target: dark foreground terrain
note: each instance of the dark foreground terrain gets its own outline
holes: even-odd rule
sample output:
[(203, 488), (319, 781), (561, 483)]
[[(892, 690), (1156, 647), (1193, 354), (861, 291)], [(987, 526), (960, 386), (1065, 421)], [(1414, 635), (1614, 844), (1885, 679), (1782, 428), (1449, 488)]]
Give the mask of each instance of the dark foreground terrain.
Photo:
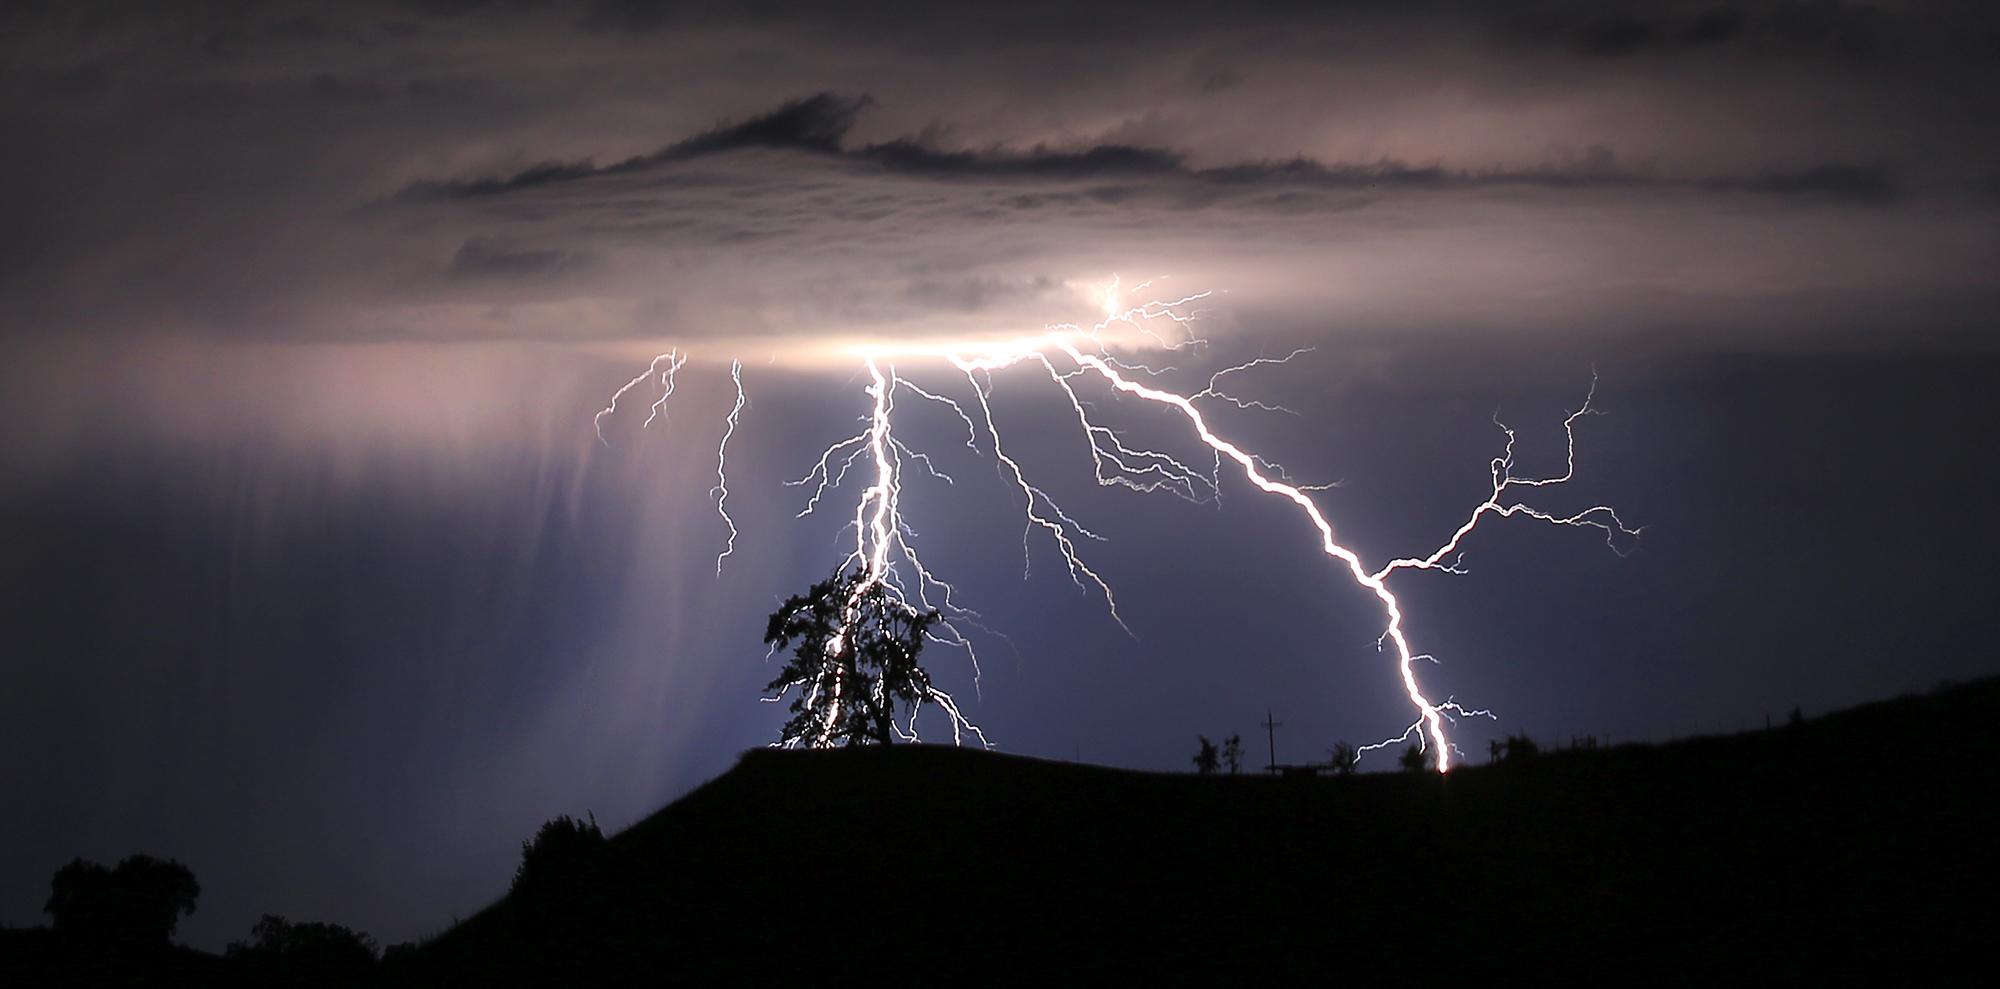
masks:
[(402, 986), (849, 983), (928, 985), (1127, 979), (1240, 984), (1483, 982), (1506, 975), (1613, 983), (1968, 979), (1996, 937), (1996, 875), (1986, 863), (2000, 839), (1998, 679), (1752, 733), (1670, 744), (1567, 751), (1436, 775), (1300, 779), (1135, 773), (933, 746), (815, 752), (751, 752), (731, 771), (571, 862), (532, 897), (518, 893), (374, 969), (371, 982)]
[(616, 865), (575, 926), (506, 900), (436, 939), (394, 972), (414, 984), (659, 979), (946, 984), (1034, 977), (1319, 982), (1355, 975), (1423, 981), (1556, 972), (1614, 982), (1711, 975), (1727, 980), (1924, 972), (1981, 954), (1995, 936), (1996, 876), (1983, 863), (2000, 839), (1996, 771), (2000, 681), (1988, 681), (1764, 732), (1666, 745), (1566, 752), (1438, 776), (1375, 775), (1317, 779), (1143, 774), (937, 747), (749, 754), (731, 771), (610, 841)]

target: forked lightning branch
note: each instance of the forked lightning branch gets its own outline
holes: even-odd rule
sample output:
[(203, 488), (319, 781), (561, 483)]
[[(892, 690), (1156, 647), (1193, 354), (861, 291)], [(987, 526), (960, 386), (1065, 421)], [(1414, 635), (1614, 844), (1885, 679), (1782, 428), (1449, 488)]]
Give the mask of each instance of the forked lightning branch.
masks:
[[(1434, 549), (1371, 566), (1337, 537), (1334, 526), (1312, 495), (1328, 486), (1297, 483), (1277, 464), (1215, 432), (1202, 408), (1214, 405), (1287, 412), (1279, 405), (1239, 397), (1225, 389), (1225, 378), (1256, 367), (1293, 361), (1306, 351), (1221, 368), (1197, 391), (1182, 393), (1160, 386), (1165, 369), (1119, 358), (1115, 353), (1149, 350), (1195, 356), (1206, 342), (1197, 332), (1198, 309), (1210, 292), (1127, 305), (1123, 299), (1152, 287), (1149, 281), (1122, 291), (1116, 279), (1102, 289), (1103, 319), (1089, 325), (1058, 323), (1018, 339), (859, 344), (846, 351), (865, 373), (868, 409), (859, 432), (826, 448), (804, 476), (786, 483), (808, 490), (799, 517), (823, 510), (838, 491), (861, 482), (852, 504), (853, 545), (843, 565), (861, 575), (849, 592), (857, 596), (877, 586), (905, 606), (941, 613), (930, 638), (966, 651), (977, 678), (978, 660), (968, 628), (978, 630), (977, 615), (957, 602), (954, 589), (923, 560), (901, 510), (904, 470), (914, 468), (950, 484), (955, 480), (894, 433), (899, 399), (943, 407), (963, 425), (966, 447), (992, 458), (1003, 480), (1018, 491), (1023, 513), (1024, 572), (1030, 541), (1039, 537), (1054, 545), (1074, 585), (1102, 596), (1110, 619), (1127, 629), (1110, 581), (1087, 562), (1084, 545), (1102, 538), (1063, 509), (1008, 452), (990, 401), (999, 373), (1026, 366), (1044, 377), (1085, 440), (1097, 483), (1203, 502), (1218, 498), (1225, 473), (1238, 475), (1259, 491), (1291, 504), (1339, 578), (1378, 602), (1383, 621), (1378, 640), (1412, 708), (1413, 718), (1402, 732), (1361, 748), (1360, 754), (1413, 740), (1430, 754), (1439, 773), (1450, 770), (1454, 750), (1448, 730), (1459, 718), (1493, 716), (1450, 699), (1433, 700), (1418, 676), (1418, 662), (1433, 659), (1414, 647), (1407, 614), (1388, 581), (1406, 569), (1457, 572), (1465, 540), (1487, 519), (1521, 518), (1553, 526), (1596, 529), (1620, 556), (1638, 532), (1604, 504), (1565, 514), (1539, 510), (1518, 497), (1568, 482), (1575, 476), (1575, 426), (1594, 409), (1595, 380), (1581, 405), (1563, 419), (1566, 453), (1563, 473), (1539, 477), (1515, 474), (1516, 432), (1497, 419), (1505, 443), (1490, 463), (1491, 487), (1456, 529)], [(1099, 419), (1077, 387), (1092, 380), (1122, 399), (1159, 405), (1182, 420), (1207, 454), (1193, 463), (1162, 450), (1134, 447)], [(657, 422), (689, 355), (677, 348), (655, 358), (647, 369), (619, 389), (596, 418), (598, 431), (628, 394), (646, 387), (650, 400), (644, 426)], [(736, 401), (725, 417), (712, 496), (727, 534), (716, 567), (732, 552), (738, 527), (728, 513), (727, 451), (745, 402), (740, 361), (729, 363)], [(928, 390), (898, 375), (898, 363), (950, 366), (965, 379), (961, 394)], [(932, 687), (927, 698), (949, 721), (955, 742), (987, 738), (949, 694)], [(821, 684), (801, 682), (783, 688), (801, 690), (829, 723), (838, 716), (842, 699)], [(915, 740), (920, 703), (897, 733)]]

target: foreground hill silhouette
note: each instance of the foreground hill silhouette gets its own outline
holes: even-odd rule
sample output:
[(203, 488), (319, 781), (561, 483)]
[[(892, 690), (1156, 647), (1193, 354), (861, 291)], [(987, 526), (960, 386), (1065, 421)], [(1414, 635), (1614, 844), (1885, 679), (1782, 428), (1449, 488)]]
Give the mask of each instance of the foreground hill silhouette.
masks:
[(400, 985), (622, 984), (639, 981), (937, 984), (1139, 977), (1164, 981), (1455, 980), (1502, 974), (1635, 981), (1918, 975), (1972, 961), (1993, 935), (1997, 892), (1987, 860), (2000, 833), (1996, 781), (1998, 678), (1764, 731), (1666, 744), (1550, 753), (1518, 763), (1465, 767), (1446, 777), (1384, 774), (1314, 779), (1138, 773), (933, 746), (746, 754), (736, 767), (604, 844), (557, 895), (512, 896), (382, 966), (382, 979)]

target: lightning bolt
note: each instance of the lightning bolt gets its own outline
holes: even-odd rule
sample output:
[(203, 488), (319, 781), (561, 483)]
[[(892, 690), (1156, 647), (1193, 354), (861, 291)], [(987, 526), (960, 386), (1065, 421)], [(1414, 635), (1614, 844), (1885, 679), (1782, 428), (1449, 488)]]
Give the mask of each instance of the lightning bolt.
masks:
[[(1462, 573), (1463, 544), (1485, 519), (1523, 517), (1554, 526), (1594, 528), (1621, 557), (1642, 529), (1628, 526), (1609, 505), (1596, 505), (1568, 516), (1547, 512), (1515, 499), (1519, 492), (1564, 484), (1575, 476), (1575, 425), (1582, 417), (1595, 415), (1596, 375), (1583, 403), (1563, 420), (1567, 449), (1563, 474), (1537, 477), (1515, 473), (1516, 431), (1494, 417), (1506, 443), (1490, 464), (1491, 490), (1441, 545), (1421, 556), (1399, 557), (1373, 569), (1341, 540), (1311, 494), (1334, 485), (1297, 483), (1279, 464), (1216, 433), (1197, 402), (1221, 402), (1239, 409), (1299, 414), (1283, 406), (1239, 397), (1222, 389), (1223, 377), (1290, 362), (1311, 350), (1299, 348), (1281, 358), (1261, 357), (1216, 371), (1199, 390), (1183, 393), (1160, 387), (1157, 380), (1174, 370), (1119, 360), (1108, 348), (1107, 330), (1129, 328), (1161, 349), (1192, 352), (1208, 342), (1194, 330), (1206, 292), (1127, 306), (1116, 277), (1102, 292), (1104, 319), (1093, 324), (1050, 323), (1040, 335), (1009, 341), (864, 346), (852, 351), (869, 380), (863, 390), (872, 405), (859, 432), (825, 447), (805, 476), (785, 483), (813, 488), (797, 517), (810, 516), (864, 458), (871, 478), (856, 498), (852, 522), (854, 545), (843, 564), (862, 573), (846, 609), (852, 617), (861, 593), (880, 585), (903, 607), (940, 612), (933, 640), (967, 651), (978, 679), (978, 658), (961, 626), (979, 628), (976, 614), (954, 601), (955, 589), (923, 564), (901, 510), (903, 469), (912, 462), (937, 481), (956, 483), (925, 454), (904, 444), (894, 433), (895, 398), (903, 391), (951, 411), (966, 429), (965, 447), (978, 452), (982, 424), (1000, 477), (1020, 492), (1023, 514), (1023, 577), (1029, 576), (1029, 548), (1038, 530), (1054, 545), (1075, 587), (1101, 595), (1111, 619), (1129, 633), (1110, 583), (1083, 559), (1079, 543), (1103, 539), (1068, 513), (1007, 453), (991, 403), (994, 373), (1027, 363), (1040, 368), (1073, 412), (1099, 484), (1219, 504), (1225, 460), (1255, 489), (1293, 504), (1339, 572), (1379, 604), (1384, 621), (1377, 645), (1393, 654), (1396, 675), (1416, 715), (1402, 733), (1356, 750), (1355, 757), (1415, 738), (1441, 773), (1450, 770), (1453, 751), (1446, 727), (1465, 717), (1493, 717), (1492, 712), (1429, 697), (1416, 674), (1415, 663), (1436, 659), (1411, 647), (1404, 609), (1387, 580), (1404, 569)], [(1115, 394), (1164, 407), (1183, 419), (1209, 454), (1199, 466), (1164, 451), (1132, 446), (1116, 431), (1097, 422), (1075, 386), (1078, 379), (1096, 379)], [(944, 361), (963, 375), (976, 416), (962, 400), (917, 386), (896, 374), (895, 357)], [(736, 398), (718, 454), (717, 508), (731, 532), (717, 565), (731, 553), (737, 530), (726, 511), (726, 447), (744, 403), (740, 362), (731, 362)], [(797, 687), (830, 728), (845, 703), (838, 675), (810, 683), (785, 683), (773, 702)], [(619, 396), (657, 374), (671, 394), (672, 376), (686, 358), (671, 351), (618, 391), (597, 421), (614, 412)], [(958, 743), (968, 734), (987, 740), (948, 693), (935, 689), (923, 700), (944, 710)], [(917, 739), (917, 709), (897, 733)], [(836, 655), (844, 645), (844, 633), (832, 643)]]
[[(675, 350), (656, 356), (652, 361), (647, 370), (629, 381), (615, 392), (606, 407), (595, 414), (592, 423), (598, 439), (608, 448), (610, 444), (602, 432), (603, 420), (615, 413), (618, 401), (641, 383), (658, 377), (663, 388), (662, 392), (651, 406), (649, 414), (642, 426), (648, 426), (659, 416), (666, 400), (673, 393), (675, 374), (686, 362), (687, 356)], [(668, 365), (665, 371), (660, 371), (660, 365), (664, 362)]]
[(709, 491), (715, 501), (718, 514), (729, 531), (725, 548), (716, 558), (716, 574), (720, 577), (724, 559), (733, 554), (735, 540), (739, 531), (725, 508), (729, 492), (727, 485), (726, 460), (727, 446), (737, 427), (741, 412), (747, 402), (742, 382), (740, 360), (732, 360), (730, 374), (735, 390), (735, 402), (726, 419), (726, 427), (718, 446), (717, 465), (717, 484)]
[(675, 388), (675, 374), (687, 361), (687, 356), (671, 350), (667, 356), (671, 362), (666, 371), (661, 374), (662, 391), (656, 401), (650, 406), (648, 417), (642, 424), (642, 428), (650, 426), (653, 421), (663, 415), (663, 408), (668, 398), (672, 395)]
[[(909, 539), (916, 534), (901, 516), (902, 470), (905, 459), (922, 464), (930, 475), (951, 484), (953, 479), (937, 470), (927, 455), (910, 449), (892, 434), (895, 396), (902, 387), (958, 410), (970, 430), (970, 419), (954, 401), (901, 382), (892, 364), (885, 369), (872, 355), (862, 355), (870, 383), (865, 390), (873, 404), (864, 431), (827, 447), (807, 475), (788, 485), (818, 484), (799, 517), (811, 514), (828, 490), (838, 487), (854, 463), (865, 455), (874, 467), (874, 480), (858, 496), (853, 519), (854, 547), (838, 570), (858, 567), (862, 578), (854, 584), (842, 613), (849, 628), (858, 613), (860, 600), (870, 589), (881, 585), (902, 608), (939, 611), (941, 633), (925, 632), (928, 639), (964, 649), (972, 660), (977, 684), (978, 666), (976, 652), (958, 624), (976, 622), (976, 614), (955, 604), (952, 586), (936, 577), (923, 563)], [(786, 683), (772, 700), (783, 697), (796, 685), (807, 691), (808, 707), (819, 710), (823, 731), (835, 725), (845, 701), (837, 664), (829, 664), (829, 669), (811, 683)], [(986, 744), (984, 732), (966, 717), (950, 693), (931, 685), (922, 699), (946, 712), (956, 744), (970, 733)], [(921, 704), (912, 709), (908, 726), (896, 725), (899, 736), (915, 741)], [(845, 628), (832, 637), (827, 650), (837, 658), (847, 646)], [(917, 578), (907, 588), (896, 565), (900, 559)], [(846, 450), (837, 474), (830, 464)], [(878, 704), (883, 684), (876, 682)]]
[[(1450, 750), (1443, 723), (1449, 715), (1473, 716), (1489, 714), (1483, 711), (1469, 711), (1450, 701), (1436, 703), (1429, 699), (1417, 681), (1413, 667), (1416, 659), (1403, 628), (1404, 615), (1400, 602), (1383, 581), (1388, 571), (1370, 572), (1356, 553), (1336, 540), (1334, 529), (1315, 502), (1300, 487), (1266, 475), (1260, 459), (1215, 434), (1191, 398), (1143, 385), (1128, 379), (1100, 357), (1085, 353), (1066, 341), (1059, 346), (1077, 364), (1095, 371), (1116, 390), (1176, 409), (1186, 418), (1203, 443), (1222, 456), (1237, 463), (1248, 481), (1260, 490), (1294, 502), (1318, 534), (1321, 550), (1341, 563), (1352, 579), (1379, 600), (1387, 620), (1382, 637), (1394, 645), (1399, 676), (1407, 695), (1419, 713), (1416, 725), (1428, 729), (1429, 744), (1437, 746), (1436, 766), (1439, 772), (1448, 771)], [(1469, 533), (1483, 512), (1483, 507), (1454, 539)], [(1363, 748), (1378, 748), (1404, 740), (1411, 734), (1408, 730), (1400, 737)]]

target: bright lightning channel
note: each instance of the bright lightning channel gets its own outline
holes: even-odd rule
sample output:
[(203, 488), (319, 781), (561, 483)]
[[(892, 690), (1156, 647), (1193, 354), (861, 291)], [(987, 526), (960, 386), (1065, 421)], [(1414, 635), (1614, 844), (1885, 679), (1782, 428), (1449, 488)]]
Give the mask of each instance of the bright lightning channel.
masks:
[(735, 431), (746, 401), (741, 374), (742, 366), (740, 360), (732, 360), (730, 373), (735, 392), (734, 404), (725, 421), (726, 427), (718, 446), (716, 475), (718, 479), (710, 494), (715, 500), (717, 513), (729, 531), (725, 547), (716, 557), (716, 574), (720, 576), (724, 560), (733, 553), (738, 530), (726, 507), (729, 491), (727, 486), (726, 457), (727, 446)]
[[(1193, 502), (1219, 501), (1223, 461), (1231, 461), (1254, 488), (1293, 503), (1315, 532), (1320, 550), (1382, 607), (1385, 624), (1377, 642), (1394, 653), (1397, 677), (1417, 716), (1403, 733), (1359, 748), (1360, 754), (1413, 740), (1433, 757), (1438, 773), (1449, 771), (1453, 751), (1446, 725), (1462, 717), (1494, 717), (1490, 712), (1429, 698), (1418, 680), (1414, 664), (1434, 657), (1413, 651), (1406, 631), (1404, 609), (1386, 581), (1402, 569), (1461, 573), (1462, 544), (1484, 518), (1524, 517), (1552, 525), (1600, 529), (1612, 551), (1624, 556), (1620, 542), (1641, 534), (1603, 504), (1567, 516), (1546, 512), (1510, 498), (1512, 491), (1560, 486), (1575, 477), (1575, 422), (1595, 414), (1595, 375), (1584, 402), (1562, 421), (1567, 445), (1564, 473), (1541, 478), (1515, 475), (1516, 432), (1494, 417), (1505, 436), (1504, 450), (1490, 462), (1491, 490), (1449, 538), (1426, 555), (1396, 558), (1373, 570), (1336, 537), (1334, 527), (1309, 494), (1333, 485), (1297, 483), (1281, 466), (1216, 434), (1196, 402), (1213, 400), (1246, 409), (1298, 414), (1282, 406), (1238, 397), (1221, 389), (1223, 377), (1262, 366), (1288, 363), (1311, 349), (1300, 348), (1281, 358), (1260, 358), (1216, 371), (1201, 390), (1182, 395), (1148, 383), (1173, 370), (1120, 361), (1107, 348), (1103, 334), (1116, 323), (1171, 351), (1193, 351), (1207, 342), (1193, 332), (1199, 304), (1210, 292), (1125, 306), (1115, 277), (1102, 294), (1104, 319), (1090, 326), (1051, 323), (1040, 335), (1009, 341), (858, 346), (851, 351), (869, 377), (864, 390), (872, 405), (860, 432), (826, 447), (806, 475), (786, 484), (813, 488), (798, 517), (810, 515), (864, 457), (873, 476), (854, 503), (854, 546), (841, 568), (857, 567), (861, 574), (847, 606), (851, 622), (861, 595), (879, 584), (900, 606), (941, 612), (932, 640), (966, 650), (977, 676), (978, 658), (960, 625), (979, 628), (977, 614), (956, 604), (953, 588), (924, 565), (911, 540), (917, 535), (901, 515), (902, 469), (911, 461), (947, 485), (954, 480), (893, 434), (895, 399), (900, 391), (950, 409), (966, 428), (966, 446), (977, 452), (983, 422), (997, 469), (1022, 495), (1024, 575), (1031, 538), (1039, 529), (1058, 550), (1073, 585), (1102, 594), (1110, 617), (1129, 633), (1109, 582), (1082, 559), (1077, 541), (1103, 538), (1075, 520), (1006, 453), (991, 405), (994, 373), (1024, 363), (1040, 367), (1069, 404), (1088, 446), (1097, 483), (1142, 492), (1164, 491)], [(1210, 455), (1200, 468), (1163, 451), (1129, 447), (1119, 433), (1094, 421), (1073, 381), (1094, 376), (1116, 393), (1169, 408), (1185, 420)], [(976, 418), (958, 399), (917, 386), (896, 374), (895, 357), (944, 361), (963, 374), (979, 414)], [(718, 452), (715, 504), (730, 533), (716, 566), (732, 553), (737, 529), (727, 512), (726, 450), (745, 402), (740, 361), (731, 361), (736, 396)], [(615, 393), (594, 424), (615, 413), (618, 399), (643, 382), (657, 379), (663, 388), (645, 424), (657, 417), (688, 355), (670, 350)], [(830, 727), (845, 703), (837, 674), (815, 682), (786, 683), (772, 702), (799, 688)], [(933, 688), (924, 700), (944, 710), (958, 744), (967, 733), (987, 741), (948, 693)], [(916, 740), (918, 704), (897, 732)], [(1124, 292), (1139, 292), (1154, 284), (1150, 279)]]
[[(608, 447), (609, 443), (603, 433), (603, 420), (615, 413), (619, 399), (643, 382), (652, 380), (657, 377), (662, 387), (661, 393), (651, 406), (648, 417), (642, 425), (649, 425), (659, 416), (666, 400), (674, 392), (675, 374), (687, 361), (687, 356), (675, 349), (653, 359), (647, 370), (629, 381), (615, 392), (606, 407), (593, 416), (593, 426), (599, 441)], [(663, 362), (668, 366), (661, 372), (660, 367)]]

